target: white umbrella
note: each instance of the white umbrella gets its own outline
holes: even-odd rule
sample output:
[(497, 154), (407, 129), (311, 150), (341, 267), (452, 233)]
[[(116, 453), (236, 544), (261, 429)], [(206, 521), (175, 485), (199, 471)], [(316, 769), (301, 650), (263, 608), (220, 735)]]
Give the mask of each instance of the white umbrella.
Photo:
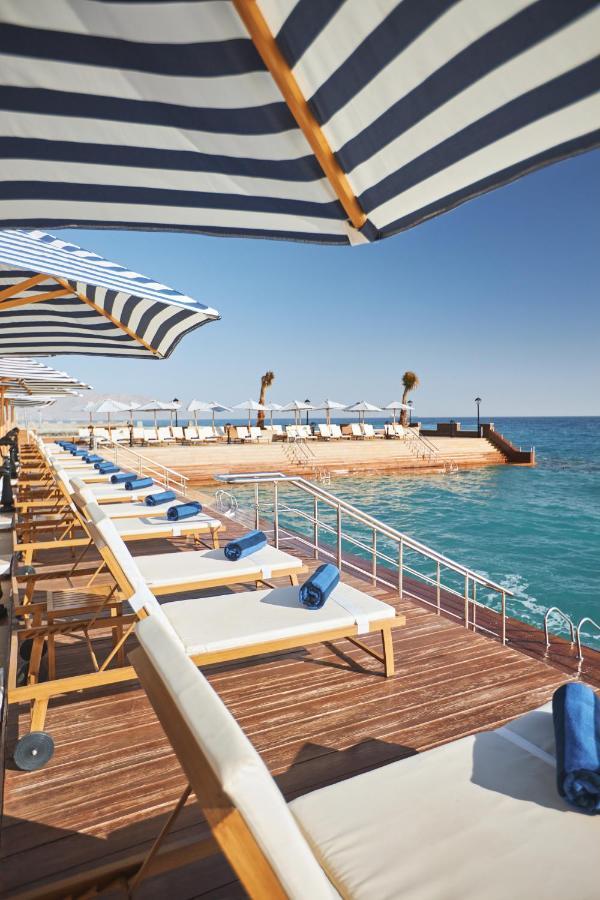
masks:
[(409, 408), (407, 405), (398, 400), (394, 400), (383, 408), (388, 410), (393, 410), (393, 420), (395, 424), (396, 418), (396, 412), (399, 410), (408, 410)]
[(197, 412), (209, 412), (211, 409), (211, 405), (209, 402), (192, 399), (186, 408), (188, 412), (193, 413), (195, 426), (197, 426)]
[(326, 399), (320, 404), (316, 404), (314, 408), (317, 410), (326, 410), (326, 417), (327, 425), (330, 426), (331, 410), (337, 410), (346, 409), (346, 404), (336, 401)]
[(251, 412), (266, 411), (268, 407), (253, 400), (247, 400), (233, 406), (233, 409), (244, 409), (248, 411), (248, 427), (250, 427), (251, 417)]
[(381, 411), (381, 408), (374, 405), (364, 400), (358, 401), (351, 405), (346, 407), (346, 411), (353, 412), (357, 412), (359, 416), (359, 421), (364, 421), (366, 411), (367, 412)]
[(277, 411), (282, 411), (284, 407), (280, 404), (276, 403), (266, 403), (266, 408), (270, 413), (270, 425), (273, 426), (273, 413)]
[(300, 414), (302, 411), (309, 410), (314, 410), (315, 408), (310, 402), (304, 401), (294, 400), (282, 407), (282, 411), (294, 411), (296, 424), (299, 424)]
[(107, 424), (110, 425), (110, 419), (111, 413), (116, 413), (125, 411), (129, 409), (128, 405), (117, 400), (109, 398), (103, 401), (96, 407), (95, 412), (100, 413), (107, 413)]
[(90, 401), (84, 406), (84, 411), (89, 414), (89, 424), (92, 425), (93, 412), (96, 410), (96, 402)]
[(209, 401), (209, 405), (212, 413), (212, 422), (213, 434), (217, 433), (216, 432), (215, 425), (215, 413), (227, 412), (231, 411), (231, 408), (227, 406), (216, 401)]
[(152, 400), (137, 407), (137, 412), (152, 411), (154, 414), (154, 426), (157, 427), (157, 411), (168, 411), (170, 415), (175, 410), (180, 408), (179, 405), (172, 402), (165, 402), (157, 400)]

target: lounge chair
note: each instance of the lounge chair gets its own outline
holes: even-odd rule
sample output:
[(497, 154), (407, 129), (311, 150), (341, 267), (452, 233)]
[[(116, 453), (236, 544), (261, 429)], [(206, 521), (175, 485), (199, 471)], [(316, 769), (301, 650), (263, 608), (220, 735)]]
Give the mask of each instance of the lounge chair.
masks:
[(124, 484), (114, 484), (110, 483), (90, 484), (85, 482), (79, 477), (70, 477), (68, 473), (65, 473), (75, 490), (79, 490), (83, 487), (87, 487), (94, 492), (97, 503), (120, 502), (128, 502), (143, 499), (150, 494), (167, 489), (161, 483), (156, 482), (151, 486), (143, 488), (138, 488), (130, 491), (125, 489)]
[(318, 437), (324, 440), (329, 440), (332, 436), (331, 432), (331, 428), (328, 424), (319, 423), (317, 426), (318, 433)]
[(330, 428), (331, 430), (331, 439), (342, 439), (343, 435), (340, 426), (337, 424), (331, 424)]
[(176, 442), (183, 443), (185, 439), (184, 430), (182, 426), (172, 426), (171, 429), (172, 437)]
[(482, 732), (309, 792), (287, 804), (260, 757), (218, 695), (184, 653), (176, 636), (158, 617), (150, 616), (135, 627), (140, 646), (129, 657), (184, 771), (192, 790), (219, 846), (250, 897), (325, 900), (342, 897), (348, 900), (450, 898), (473, 898), (525, 900), (537, 895), (547, 900), (594, 900), (598, 895), (597, 852), (600, 840), (600, 819), (572, 812), (556, 791), (552, 717), (549, 704), (494, 731)]
[(144, 428), (140, 426), (134, 426), (132, 433), (134, 444), (145, 444)]
[(251, 436), (249, 430), (247, 426), (235, 426), (235, 433), (238, 441), (247, 442), (251, 441)]
[(363, 439), (364, 435), (362, 431), (360, 423), (352, 423), (350, 426), (351, 435), (353, 439)]
[(188, 425), (185, 429), (185, 437), (187, 441), (194, 442), (198, 442), (200, 439), (198, 431), (198, 427), (195, 425)]
[(363, 436), (368, 439), (374, 438), (376, 437), (373, 425), (369, 423), (362, 423), (362, 428)]
[(89, 427), (84, 428), (79, 428), (77, 432), (77, 440), (85, 442), (89, 441), (90, 434)]
[(161, 443), (173, 443), (175, 439), (174, 438), (171, 432), (171, 429), (168, 425), (163, 427), (159, 427), (157, 430), (158, 441)]
[(127, 442), (129, 439), (129, 429), (125, 427), (118, 427), (111, 430), (111, 437), (114, 442), (121, 443)]
[(204, 442), (214, 442), (216, 439), (215, 435), (211, 426), (198, 426), (198, 432), (200, 440)]
[(300, 437), (299, 432), (299, 427), (295, 425), (285, 425), (285, 431), (288, 441), (295, 441)]
[(157, 428), (151, 427), (143, 427), (143, 438), (145, 443), (158, 443), (159, 441)]

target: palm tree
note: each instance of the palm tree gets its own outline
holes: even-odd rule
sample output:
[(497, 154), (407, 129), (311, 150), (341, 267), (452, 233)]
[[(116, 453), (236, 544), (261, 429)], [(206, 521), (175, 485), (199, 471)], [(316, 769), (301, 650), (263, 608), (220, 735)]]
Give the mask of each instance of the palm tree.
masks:
[[(402, 377), (403, 392), (402, 399), (402, 403), (406, 405), (408, 394), (419, 386), (419, 379), (415, 372), (411, 371), (406, 371)], [(409, 421), (408, 410), (404, 409), (401, 412), (401, 424), (404, 426), (408, 426)]]
[[(274, 371), (269, 370), (262, 375), (261, 382), (259, 399), (258, 404), (265, 405), (266, 391), (272, 384), (275, 379)], [(257, 414), (257, 427), (264, 427), (265, 413), (263, 410), (259, 410)]]

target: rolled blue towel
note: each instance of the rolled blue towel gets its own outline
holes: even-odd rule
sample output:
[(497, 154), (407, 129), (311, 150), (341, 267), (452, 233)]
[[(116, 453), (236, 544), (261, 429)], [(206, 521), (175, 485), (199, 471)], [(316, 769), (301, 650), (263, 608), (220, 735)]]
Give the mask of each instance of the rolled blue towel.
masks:
[(89, 463), (98, 463), (104, 460), (103, 459), (102, 457), (95, 454), (89, 454), (83, 457), (84, 462)]
[(172, 521), (176, 521), (194, 516), (200, 512), (202, 508), (201, 504), (197, 501), (189, 501), (185, 503), (170, 507), (167, 511), (167, 518)]
[(318, 567), (313, 573), (301, 586), (299, 592), (299, 599), (301, 604), (310, 609), (320, 609), (324, 604), (331, 593), (340, 581), (340, 574), (338, 568), (332, 564), (326, 563)]
[(117, 473), (120, 471), (120, 467), (112, 463), (108, 463), (101, 465), (98, 469), (98, 474), (108, 474)]
[(88, 455), (89, 451), (84, 449), (73, 449), (70, 451), (72, 455), (82, 457)]
[(128, 481), (132, 481), (136, 479), (135, 473), (120, 472), (117, 474), (112, 474), (110, 479), (111, 483), (116, 484), (124, 483)]
[(108, 463), (110, 462), (102, 457), (99, 457), (98, 461), (94, 462), (94, 468), (98, 469), (103, 465)]
[(553, 695), (553, 715), (555, 738), (557, 770), (557, 785), (559, 793), (567, 802), (581, 811), (590, 814), (600, 813), (600, 700), (589, 686), (579, 682), (571, 682), (561, 686)]
[(129, 491), (152, 486), (153, 482), (153, 479), (149, 477), (136, 477), (132, 479), (125, 482), (124, 485), (125, 489)]
[(145, 499), (145, 504), (149, 506), (155, 506), (175, 500), (177, 496), (175, 492), (170, 490), (159, 492), (155, 494), (148, 495)]
[(231, 561), (236, 561), (249, 555), (263, 548), (267, 543), (266, 535), (261, 531), (257, 530), (253, 530), (242, 536), (227, 543), (224, 548), (224, 554), (227, 559)]

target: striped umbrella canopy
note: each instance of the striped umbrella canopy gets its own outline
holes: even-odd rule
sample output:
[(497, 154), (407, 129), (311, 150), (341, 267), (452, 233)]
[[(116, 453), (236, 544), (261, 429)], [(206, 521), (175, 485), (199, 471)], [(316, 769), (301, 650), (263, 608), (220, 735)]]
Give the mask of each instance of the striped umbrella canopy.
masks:
[(74, 353), (160, 359), (168, 356), (183, 336), (195, 328), (219, 318), (217, 311), (201, 305), (191, 298), (89, 251), (40, 231), (8, 231), (0, 231), (0, 353), (45, 355)]
[(600, 134), (598, 39), (600, 11), (596, 0), (439, 0), (233, 0), (225, 2), (78, 3), (68, 0), (5, 0), (0, 11), (4, 122), (0, 227), (42, 227), (75, 226), (198, 231), (213, 234), (279, 237), (338, 244), (373, 241), (399, 232), (548, 163), (599, 145)]
[(91, 389), (88, 385), (73, 378), (66, 373), (47, 366), (36, 360), (26, 358), (0, 357), (0, 394), (7, 391), (30, 396), (35, 394), (58, 395), (76, 394), (81, 390)]

